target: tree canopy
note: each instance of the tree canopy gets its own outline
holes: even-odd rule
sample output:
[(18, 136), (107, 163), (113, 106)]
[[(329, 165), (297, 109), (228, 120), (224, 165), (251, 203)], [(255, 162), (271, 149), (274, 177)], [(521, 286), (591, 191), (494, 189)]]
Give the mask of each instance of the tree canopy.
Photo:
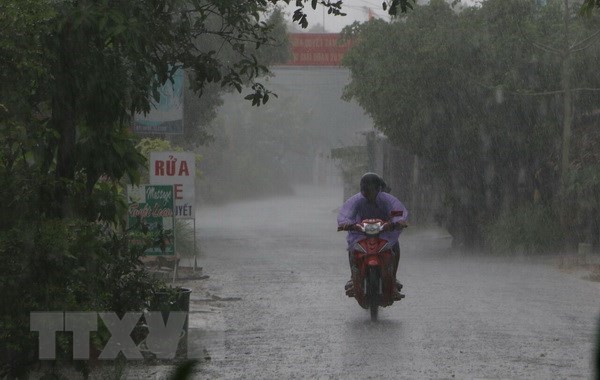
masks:
[[(213, 96), (207, 98), (209, 110), (220, 101), (214, 96), (216, 86), (236, 89), (239, 93), (248, 82), (253, 91), (245, 97), (255, 105), (265, 104), (271, 95), (270, 91), (254, 80), (268, 71), (267, 64), (283, 57), (269, 51), (269, 45), (280, 43), (275, 37), (283, 36), (281, 19), (270, 22), (264, 17), (279, 3), (289, 4), (290, 0), (223, 1), (219, 0), (142, 0), (133, 2), (124, 0), (7, 0), (0, 5), (0, 41), (1, 103), (0, 125), (4, 127), (19, 125), (25, 135), (36, 140), (36, 162), (41, 175), (54, 178), (53, 189), (46, 189), (47, 212), (60, 217), (74, 213), (67, 182), (81, 179), (90, 193), (102, 174), (116, 179), (126, 174), (135, 182), (136, 167), (142, 160), (126, 137), (132, 116), (139, 112), (149, 112), (151, 99), (157, 99), (159, 87), (172, 80), (175, 72), (181, 67), (189, 74), (191, 90), (201, 95), (210, 87)], [(297, 0), (293, 20), (306, 28), (305, 6), (324, 6), (332, 15), (343, 15), (342, 1)], [(391, 15), (410, 9), (412, 0), (389, 0), (383, 4)], [(103, 151), (101, 164), (96, 159), (99, 148)], [(90, 143), (103, 140), (103, 146)], [(8, 148), (11, 157), (15, 152)]]
[(345, 91), (346, 99), (356, 99), (390, 140), (427, 161), (440, 180), (446, 196), (448, 227), (459, 242), (471, 245), (480, 243), (484, 234), (484, 226), (499, 217), (502, 211), (528, 201), (533, 190), (535, 173), (546, 172), (544, 199), (550, 199), (556, 194), (560, 163), (561, 129), (563, 118), (564, 76), (568, 76), (574, 96), (575, 128), (583, 128), (582, 117), (595, 111), (599, 100), (600, 76), (591, 66), (600, 52), (598, 44), (593, 44), (599, 20), (577, 18), (574, 11), (570, 14), (569, 45), (584, 41), (571, 59), (573, 64), (565, 75), (563, 71), (565, 30), (562, 1), (551, 1), (545, 6), (522, 0), (488, 0), (479, 7), (465, 9), (458, 13), (442, 0), (432, 0), (429, 5), (420, 6), (396, 22), (388, 23), (376, 20), (346, 30), (357, 41), (343, 62), (351, 71), (352, 79)]
[[(0, 230), (0, 288), (5, 300), (0, 311), (0, 376), (21, 377), (36, 357), (37, 340), (29, 328), (29, 312), (40, 310), (112, 310), (119, 313), (143, 308), (154, 290), (161, 286), (140, 266), (139, 257), (144, 254), (144, 247), (128, 242), (124, 224), (126, 205), (123, 193), (124, 178), (133, 183), (138, 182), (145, 159), (129, 129), (135, 114), (149, 111), (161, 85), (173, 80), (177, 69), (183, 69), (188, 77), (188, 94), (200, 95), (200, 101), (186, 97), (190, 111), (182, 146), (205, 142), (208, 136), (198, 126), (214, 118), (221, 91), (243, 91), (248, 84), (251, 92), (243, 95), (255, 106), (265, 104), (273, 94), (256, 80), (268, 71), (268, 64), (285, 58), (287, 52), (282, 17), (274, 8), (291, 0), (5, 0), (0, 3), (0, 196), (4, 201)], [(331, 15), (343, 15), (341, 1), (297, 0), (293, 20), (304, 27), (308, 25), (304, 7), (324, 6)], [(406, 10), (412, 0), (388, 0), (385, 5), (392, 14)], [(91, 344), (100, 347), (105, 334)], [(58, 345), (64, 349), (68, 344), (62, 339)]]

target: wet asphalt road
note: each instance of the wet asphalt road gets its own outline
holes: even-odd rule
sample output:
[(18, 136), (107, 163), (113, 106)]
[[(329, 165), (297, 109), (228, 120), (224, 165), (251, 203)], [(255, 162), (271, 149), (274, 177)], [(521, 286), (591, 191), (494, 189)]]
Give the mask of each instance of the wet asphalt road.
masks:
[(380, 311), (379, 322), (370, 322), (368, 312), (344, 294), (343, 286), (349, 278), (344, 233), (336, 233), (336, 210), (341, 202), (341, 189), (299, 188), (295, 196), (201, 208), (198, 214), (197, 225), (203, 256), (198, 263), (210, 277), (204, 285), (220, 302), (192, 305), (191, 327), (207, 329), (213, 334), (205, 343), (212, 359), (200, 371), (197, 378), (449, 378), (524, 378), (555, 379), (592, 378), (593, 343), (600, 310), (600, 284), (583, 280), (572, 274), (563, 273), (540, 259), (490, 258), (483, 255), (463, 255), (448, 252), (449, 239), (440, 231), (409, 229), (401, 237), (402, 254), (399, 273), (406, 299)]

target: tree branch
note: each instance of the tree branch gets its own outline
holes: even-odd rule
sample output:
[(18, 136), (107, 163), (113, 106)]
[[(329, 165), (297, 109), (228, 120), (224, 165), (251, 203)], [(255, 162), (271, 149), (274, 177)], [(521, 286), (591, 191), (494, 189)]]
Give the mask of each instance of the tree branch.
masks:
[(560, 50), (552, 48), (552, 47), (541, 44), (533, 41), (528, 41), (535, 47), (536, 47), (541, 50), (551, 53), (559, 55), (561, 55), (563, 54)]
[[(507, 91), (507, 92), (518, 95), (533, 96), (542, 96), (560, 94), (564, 93), (564, 90), (554, 90), (538, 92), (527, 92), (516, 90), (518, 91)], [(581, 92), (590, 91), (594, 92), (596, 91), (600, 91), (600, 88), (576, 88), (569, 90), (572, 92)]]
[(520, 26), (519, 28), (519, 32), (524, 40), (540, 50), (558, 55), (562, 55), (563, 53), (559, 50), (549, 46), (533, 41), (526, 37), (526, 35), (522, 30)]
[[(578, 42), (573, 44), (570, 48), (571, 51), (579, 51), (584, 49), (590, 46), (594, 41), (593, 41), (589, 44), (586, 43), (591, 40), (600, 34), (600, 30), (598, 30), (598, 31)], [(585, 48), (580, 48), (580, 46), (586, 44), (587, 44)]]
[[(532, 91), (527, 92), (527, 90), (516, 90), (502, 89), (506, 93), (524, 96), (543, 96), (561, 94), (565, 91), (562, 90), (552, 90), (536, 92)], [(478, 81), (470, 75), (462, 75), (468, 80), (478, 86), (492, 91), (496, 91), (499, 86), (494, 86), (482, 83)], [(600, 91), (600, 88), (575, 88), (570, 90), (573, 92), (584, 92), (588, 91), (593, 92)], [(453, 70), (460, 74), (462, 74), (457, 70)]]

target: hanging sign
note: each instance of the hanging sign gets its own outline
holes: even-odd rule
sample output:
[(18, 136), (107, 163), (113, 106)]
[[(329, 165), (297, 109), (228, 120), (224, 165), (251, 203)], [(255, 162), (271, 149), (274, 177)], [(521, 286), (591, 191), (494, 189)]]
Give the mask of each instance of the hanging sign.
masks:
[(146, 114), (141, 113), (135, 115), (133, 129), (135, 133), (154, 134), (183, 134), (184, 128), (184, 71), (180, 68), (175, 71), (172, 82), (169, 80), (158, 89), (159, 94), (159, 101), (151, 100), (150, 108), (150, 112)]

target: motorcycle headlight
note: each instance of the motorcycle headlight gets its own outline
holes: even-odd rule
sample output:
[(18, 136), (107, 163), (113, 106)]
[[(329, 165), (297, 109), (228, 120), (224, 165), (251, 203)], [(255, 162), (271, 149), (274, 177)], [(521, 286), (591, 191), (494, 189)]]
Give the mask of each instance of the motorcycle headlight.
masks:
[(381, 229), (381, 225), (379, 223), (373, 224), (366, 224), (364, 228), (364, 230), (365, 234), (370, 235), (376, 235), (380, 233)]

